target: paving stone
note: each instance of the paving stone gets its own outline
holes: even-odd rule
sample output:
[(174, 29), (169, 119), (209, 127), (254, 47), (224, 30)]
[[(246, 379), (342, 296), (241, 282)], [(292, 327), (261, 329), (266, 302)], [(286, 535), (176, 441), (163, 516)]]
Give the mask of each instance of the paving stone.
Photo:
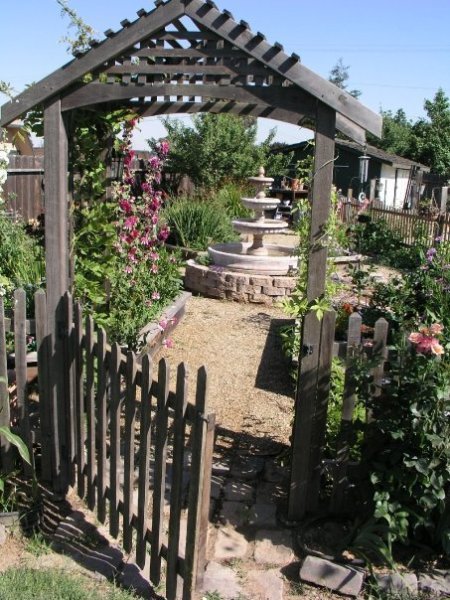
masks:
[(294, 554), (292, 548), (292, 536), (290, 531), (280, 530), (261, 530), (256, 533), (255, 539), (256, 539), (255, 545), (254, 558), (258, 564), (262, 564), (282, 566), (286, 565), (294, 559)]
[(339, 565), (327, 560), (311, 556), (307, 556), (300, 570), (300, 579), (304, 581), (336, 591), (342, 594), (356, 597), (360, 593), (363, 583), (364, 577), (363, 573), (352, 568)]
[(248, 483), (236, 481), (229, 481), (225, 486), (224, 491), (225, 495), (225, 499), (229, 501), (244, 502), (249, 503), (253, 501), (254, 491), (254, 487)]
[(211, 480), (211, 498), (215, 500), (219, 499), (221, 495), (223, 486), (224, 484), (225, 478), (217, 475), (213, 474)]
[(376, 582), (380, 591), (387, 593), (405, 592), (407, 591), (417, 595), (418, 589), (418, 581), (417, 576), (413, 573), (389, 573), (391, 574), (379, 575), (375, 575)]
[(240, 596), (241, 592), (241, 587), (238, 581), (237, 573), (229, 567), (225, 566), (213, 561), (208, 563), (204, 576), (202, 591), (205, 593), (211, 593), (218, 592), (223, 600), (232, 600)]
[(248, 520), (249, 510), (245, 504), (241, 502), (229, 501), (224, 501), (219, 517), (220, 522), (230, 525), (237, 528), (242, 526), (246, 524)]
[(275, 483), (279, 483), (287, 479), (288, 472), (287, 467), (283, 467), (274, 461), (266, 461), (264, 469), (264, 479), (268, 482)]
[(229, 474), (231, 466), (231, 461), (229, 460), (224, 459), (217, 461), (213, 462), (212, 469), (212, 473), (215, 475), (223, 476), (227, 476)]
[(263, 471), (264, 467), (264, 459), (257, 457), (245, 457), (237, 459), (233, 465), (231, 469), (231, 477), (238, 479), (253, 480)]
[(450, 573), (440, 572), (432, 572), (434, 573), (420, 574), (418, 576), (418, 583), (419, 591), (433, 593), (446, 597), (450, 597)]
[(248, 517), (248, 524), (253, 526), (262, 527), (275, 527), (277, 524), (276, 516), (276, 512), (277, 508), (275, 504), (263, 504), (259, 503), (252, 506), (250, 509)]
[(251, 600), (283, 600), (283, 589), (284, 585), (282, 576), (278, 569), (268, 569), (270, 570), (256, 571), (250, 571), (246, 573), (246, 579), (245, 586), (251, 593)]
[(235, 558), (242, 558), (246, 556), (248, 547), (248, 543), (246, 539), (243, 535), (231, 528), (226, 527), (219, 529), (215, 545), (214, 556), (215, 560), (223, 560)]

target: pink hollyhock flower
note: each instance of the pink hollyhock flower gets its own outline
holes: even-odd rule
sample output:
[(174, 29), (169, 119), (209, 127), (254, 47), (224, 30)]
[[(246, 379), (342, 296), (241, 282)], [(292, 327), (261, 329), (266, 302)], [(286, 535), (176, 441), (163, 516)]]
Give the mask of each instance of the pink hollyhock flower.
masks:
[(130, 216), (125, 220), (124, 225), (123, 224), (124, 229), (130, 230), (134, 229), (138, 221), (138, 220), (136, 216)]
[(169, 151), (170, 145), (169, 147), (169, 142), (166, 140), (164, 140), (160, 142), (158, 150), (164, 155), (167, 155)]
[(421, 340), (423, 336), (421, 333), (417, 332), (412, 332), (408, 338), (409, 341), (415, 344), (418, 344)]

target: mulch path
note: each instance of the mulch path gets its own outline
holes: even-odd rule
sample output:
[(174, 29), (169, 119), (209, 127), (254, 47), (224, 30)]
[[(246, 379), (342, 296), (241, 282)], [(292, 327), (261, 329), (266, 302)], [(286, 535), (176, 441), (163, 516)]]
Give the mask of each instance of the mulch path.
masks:
[(185, 316), (177, 326), (171, 336), (174, 343), (174, 348), (161, 350), (156, 358), (164, 357), (168, 359), (174, 373), (179, 362), (185, 362), (189, 368), (191, 401), (195, 392), (195, 380), (197, 368), (206, 365), (208, 376), (208, 397), (209, 411), (215, 413), (219, 436), (234, 446), (245, 447), (250, 454), (273, 455), (287, 447), (291, 430), (294, 388), (289, 372), (291, 367), (281, 348), (280, 327), (289, 322), (281, 308), (252, 304), (243, 304), (200, 297), (192, 297), (188, 302)]

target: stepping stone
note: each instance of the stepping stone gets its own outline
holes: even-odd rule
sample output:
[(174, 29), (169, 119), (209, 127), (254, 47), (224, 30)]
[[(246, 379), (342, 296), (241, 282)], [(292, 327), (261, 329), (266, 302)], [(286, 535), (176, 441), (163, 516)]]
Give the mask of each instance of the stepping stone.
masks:
[(231, 477), (237, 479), (253, 480), (263, 471), (264, 467), (264, 459), (256, 457), (244, 457), (238, 459), (233, 465), (231, 469)]
[(241, 527), (247, 523), (248, 519), (248, 513), (249, 509), (244, 503), (240, 502), (224, 501), (219, 517), (220, 522), (237, 528)]
[(220, 498), (222, 491), (225, 479), (224, 477), (221, 477), (213, 474), (211, 480), (211, 497), (213, 500), (217, 500)]
[(287, 479), (288, 472), (287, 468), (280, 465), (274, 461), (266, 461), (264, 471), (264, 477), (265, 481), (273, 483), (280, 483)]
[(391, 573), (383, 575), (375, 575), (376, 583), (380, 591), (393, 594), (398, 593), (409, 592), (417, 596), (418, 590), (418, 581), (417, 576), (413, 573)]
[(236, 481), (229, 481), (225, 487), (225, 498), (227, 501), (231, 501), (251, 503), (253, 501), (254, 491), (253, 486), (247, 483)]
[(213, 561), (209, 562), (204, 575), (202, 590), (205, 593), (212, 593), (216, 592), (225, 600), (232, 600), (239, 597), (241, 594), (241, 587), (238, 582), (238, 577), (235, 571), (229, 567), (225, 566)]
[(248, 524), (253, 526), (260, 527), (276, 527), (277, 523), (276, 516), (276, 512), (277, 508), (275, 504), (254, 504), (250, 509), (248, 517)]
[(333, 562), (313, 556), (307, 556), (300, 570), (300, 579), (304, 581), (336, 591), (342, 594), (356, 597), (360, 593), (364, 579), (364, 575), (361, 571), (333, 563)]
[(251, 593), (252, 600), (283, 600), (283, 589), (284, 585), (281, 573), (276, 569), (268, 569), (270, 570), (256, 571), (251, 571), (246, 574), (245, 586)]
[(254, 556), (255, 561), (260, 564), (283, 566), (291, 562), (294, 558), (294, 553), (292, 549), (292, 536), (290, 531), (278, 530), (261, 530), (256, 533), (256, 538)]
[(432, 593), (446, 597), (450, 597), (450, 573), (442, 571), (425, 574), (418, 574), (418, 586), (420, 592)]
[(246, 539), (243, 535), (231, 528), (226, 527), (219, 529), (215, 545), (214, 556), (215, 560), (226, 560), (234, 558), (243, 558), (246, 556), (248, 548), (248, 543)]

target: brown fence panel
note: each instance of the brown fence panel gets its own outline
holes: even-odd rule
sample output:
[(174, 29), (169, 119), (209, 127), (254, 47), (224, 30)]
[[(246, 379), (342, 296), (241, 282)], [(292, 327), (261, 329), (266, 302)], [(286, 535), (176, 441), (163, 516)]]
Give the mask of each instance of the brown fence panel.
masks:
[(6, 200), (6, 209), (11, 211), (19, 215), (26, 221), (30, 219), (35, 219), (44, 212), (43, 183), (43, 156), (11, 155), (9, 159), (8, 176), (4, 188)]

